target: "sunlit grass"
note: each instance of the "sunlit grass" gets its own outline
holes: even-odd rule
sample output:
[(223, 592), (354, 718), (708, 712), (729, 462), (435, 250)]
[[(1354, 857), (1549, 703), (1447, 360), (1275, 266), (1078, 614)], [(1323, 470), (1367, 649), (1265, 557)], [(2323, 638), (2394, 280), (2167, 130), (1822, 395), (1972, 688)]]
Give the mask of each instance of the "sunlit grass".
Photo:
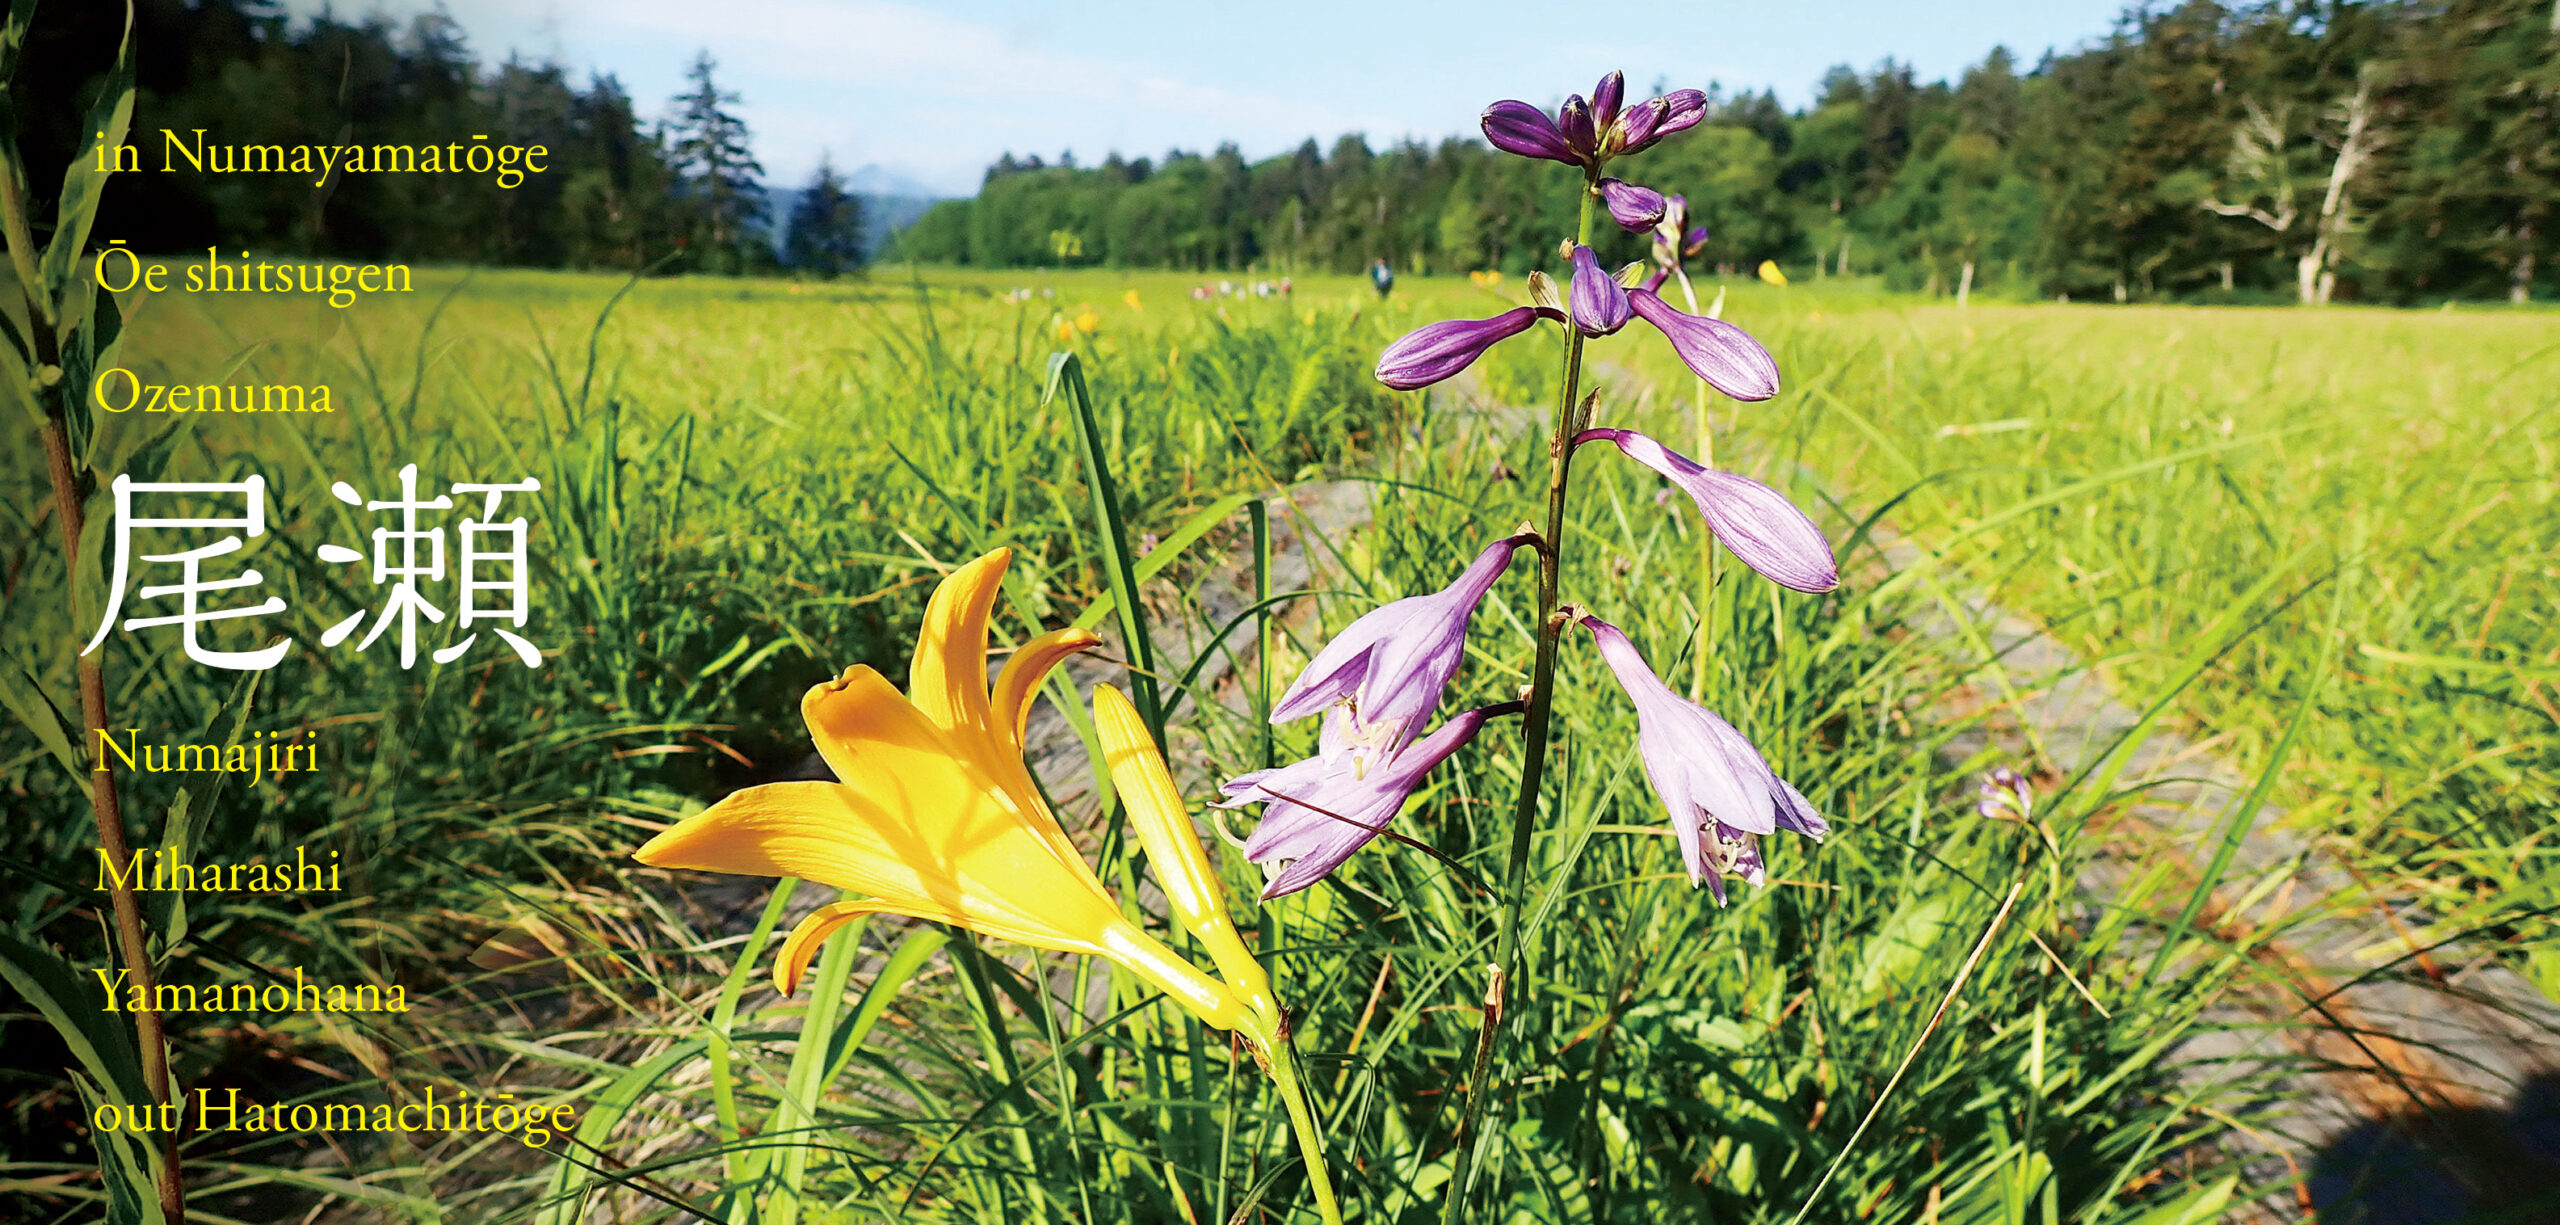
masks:
[[(294, 1138), (189, 1150), (206, 1208), (245, 1220), (325, 1199), (412, 1217), (430, 1200), (465, 1219), (1218, 1220), (1302, 1200), (1275, 1109), (1219, 1042), (1123, 985), (881, 921), (840, 939), (791, 1002), (763, 989), (779, 897), (691, 907), (625, 857), (653, 828), (746, 779), (793, 766), (799, 690), (854, 661), (903, 675), (903, 645), (941, 568), (1001, 542), (1022, 550), (1000, 640), (1066, 623), (1109, 588), (1071, 421), (1039, 406), (1045, 356), (1062, 343), (1088, 363), (1129, 530), (1172, 541), (1202, 509), (1306, 480), (1374, 480), (1371, 523), (1318, 539), (1309, 610), (1278, 632), (1284, 664), (1375, 602), (1444, 582), (1452, 563), (1529, 515), (1543, 462), (1532, 400), (1553, 354), (1542, 339), (1499, 350), (1470, 396), (1390, 397), (1365, 376), (1382, 341), (1415, 322), (1513, 305), (1519, 286), (1407, 277), (1382, 305), (1354, 278), (1297, 278), (1288, 297), (1193, 299), (1193, 287), (1257, 276), (883, 270), (839, 284), (687, 279), (633, 285), (598, 327), (619, 280), (425, 269), (412, 299), (217, 314), (165, 297), (136, 315), (126, 361), (146, 378), (219, 369), (246, 350), (242, 379), (324, 371), (333, 415), (193, 420), (171, 474), (265, 474), (278, 520), (256, 554), (303, 648), (253, 691), (120, 639), (111, 665), (119, 720), (167, 728), (322, 728), (329, 773), (251, 795), (192, 796), (207, 846), (232, 859), (326, 844), (361, 866), (353, 893), (298, 904), (197, 902), (174, 973), (197, 982), (299, 965), (413, 984), (422, 1012), (387, 1022), (196, 1025), (178, 1060), (274, 1097), (407, 1093), (430, 1080), (574, 1104), (586, 1123), (538, 1154), (485, 1136), (349, 1154), (363, 1187), (288, 1173), (310, 1153)], [(2158, 1062), (2228, 985), (2251, 974), (2246, 953), (2171, 925), (2190, 882), (2161, 872), (2094, 900), (2077, 889), (2094, 841), (2077, 835), (2112, 796), (2048, 795), (2045, 833), (1973, 817), (1966, 782), (1977, 763), (1940, 760), (1967, 720), (1944, 700), (1982, 679), (1915, 624), (1915, 584), (1879, 592), (1878, 512), (1944, 556), (1930, 578), (1975, 585), (2052, 626), (2136, 700), (2161, 692), (2210, 627), (2302, 586), (2357, 583), (2336, 644), (2334, 600), (2300, 600), (2224, 655), (2177, 708), (2247, 768), (2308, 699), (2311, 729), (2280, 764), (2299, 817), (2404, 859), (2432, 898), (2537, 878), (2529, 814), (2548, 808), (2553, 771), (2551, 316), (1916, 307), (1863, 286), (1735, 284), (1724, 312), (1770, 339), (1790, 391), (1764, 407), (1717, 402), (1720, 453), (1820, 506), (1851, 590), (1834, 598), (1728, 580), (1710, 600), (1692, 519), (1663, 513), (1634, 468), (1585, 457), (1570, 589), (1766, 748), (1840, 831), (1822, 848), (1779, 848), (1775, 885), (1721, 911), (1681, 879), (1631, 751), (1633, 719), (1585, 651), (1560, 689), (1564, 802), (1539, 844), (1500, 1158), (1486, 1173), (1520, 1219), (1785, 1221), (1838, 1160), (1809, 1220), (2132, 1220), (2231, 1171), (2200, 1141), (2264, 1090), (2235, 1068), (2220, 1084), (2182, 1086)], [(1440, 774), (1404, 828), (1451, 863), (1381, 844), (1324, 887), (1258, 912), (1358, 1220), (1437, 1209), (1488, 954), (1489, 910), (1474, 881), (1497, 875), (1516, 746), (1489, 735)], [(442, 480), (535, 477), (538, 672), (476, 658), (412, 673), (315, 645), (318, 629), (369, 598), (308, 554), (352, 532), (326, 485), (374, 487), (412, 460)], [(73, 781), (14, 723), (5, 743), (21, 921), (91, 963)], [(22, 545), (10, 590), (9, 655), (59, 692), (76, 626), (56, 557)], [(1652, 340), (1600, 351), (1603, 419), (1687, 438), (1687, 388)], [(1197, 693), (1172, 747), (1194, 770), (1263, 763), (1251, 686)], [(1516, 575), (1479, 614), (1463, 695), (1512, 696), (1534, 607)], [(1190, 617), (1204, 579), (1246, 546), (1241, 514), (1186, 547), (1151, 592), (1151, 614)], [(1132, 904), (1145, 897), (1114, 821), (1089, 803), (1060, 813)], [(2212, 441), (2247, 442), (1979, 526), (2054, 489)], [(1848, 1144), (1982, 943), (1984, 958), (1916, 1070)], [(172, 779), (137, 780), (132, 819), (147, 841), (176, 796)], [(474, 970), (465, 959), (509, 931), (531, 962)], [(122, 418), (110, 454), (161, 422)], [(33, 484), (10, 489), (13, 514), (34, 522)]]

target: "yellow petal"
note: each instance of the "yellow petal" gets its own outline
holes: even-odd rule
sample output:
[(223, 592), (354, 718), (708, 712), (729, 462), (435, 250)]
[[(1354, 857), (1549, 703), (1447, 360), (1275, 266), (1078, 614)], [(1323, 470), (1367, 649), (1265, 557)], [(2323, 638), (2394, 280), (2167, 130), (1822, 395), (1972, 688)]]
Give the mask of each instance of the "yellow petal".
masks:
[(1009, 739), (1005, 742), (1016, 758), (1021, 753), (1021, 739), (1030, 705), (1046, 675), (1067, 657), (1100, 644), (1102, 638), (1088, 630), (1070, 627), (1040, 635), (1018, 649), (1005, 665), (996, 682), (992, 702), (992, 716)]
[(911, 665), (908, 696), (918, 711), (935, 726), (952, 733), (955, 747), (971, 750), (994, 741), (989, 712), (986, 658), (989, 618), (1010, 560), (1011, 549), (998, 548), (958, 568), (939, 585), (930, 600)]
[[(1046, 633), (1025, 644), (1008, 661), (996, 682), (991, 715), (1003, 737), (989, 754), (998, 761), (1017, 794), (1044, 808), (1023, 756), (1022, 736), (1029, 708), (1042, 681), (1058, 663), (1073, 653), (1098, 645), (1101, 639), (1090, 631), (1071, 627)], [(1082, 863), (1081, 852), (1052, 817), (1042, 830), (1062, 857)]]
[(852, 919), (872, 914), (896, 914), (961, 927), (1018, 943), (1077, 954), (1111, 956), (1119, 939), (1106, 932), (1097, 932), (1092, 939), (1061, 940), (1054, 933), (999, 930), (965, 915), (887, 899), (867, 899), (834, 903), (807, 915), (790, 933), (774, 964), (774, 981), (781, 994), (792, 995), (823, 942)]
[[(867, 777), (925, 772), (931, 777), (973, 777), (973, 785), (1002, 783), (1004, 772), (988, 775), (986, 754), (970, 751), (964, 735), (942, 729), (868, 665), (851, 665), (842, 676), (801, 695), (801, 720), (809, 724), (809, 737), (837, 776), (851, 786)], [(1034, 795), (1007, 793), (1003, 797), (1018, 809), (1038, 801)], [(979, 693), (978, 706), (986, 709), (986, 693)]]
[(1277, 1012), (1264, 970), (1243, 943), (1229, 915), (1224, 892), (1158, 748), (1133, 704), (1112, 685), (1097, 685), (1093, 697), (1098, 734), (1104, 746), (1113, 782), (1160, 885), (1181, 922), (1206, 948), (1236, 995), (1266, 1017), (1276, 1020)]
[(1166, 993), (1168, 997), (1212, 1027), (1258, 1033), (1264, 1030), (1256, 1011), (1245, 1004), (1226, 985), (1206, 975), (1174, 951), (1126, 920), (1102, 933), (1102, 953), (1111, 960)]
[(889, 910), (951, 923), (1023, 943), (1080, 952), (1097, 952), (1098, 932), (1121, 919), (1120, 911), (1080, 859), (1064, 864), (1050, 842), (946, 758), (938, 771), (919, 763), (915, 775), (868, 773), (857, 783), (792, 782), (747, 788), (659, 835), (639, 851), (641, 861), (657, 866), (751, 875), (794, 876), (875, 896)]
[(798, 983), (823, 942), (845, 924), (858, 917), (889, 910), (888, 903), (876, 901), (840, 902), (823, 907), (802, 919), (790, 933), (776, 958), (773, 971), (776, 988), (785, 996), (794, 995)]

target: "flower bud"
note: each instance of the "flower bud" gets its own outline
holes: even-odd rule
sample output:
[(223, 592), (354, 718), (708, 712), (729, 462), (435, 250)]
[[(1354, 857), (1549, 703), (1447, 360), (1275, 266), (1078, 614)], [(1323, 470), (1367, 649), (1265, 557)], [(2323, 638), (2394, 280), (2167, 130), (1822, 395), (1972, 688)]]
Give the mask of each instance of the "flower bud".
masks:
[(1629, 153), (1639, 152), (1666, 137), (1694, 126), (1705, 117), (1706, 96), (1701, 90), (1691, 89), (1676, 90), (1654, 101), (1662, 108), (1640, 134), (1632, 118), (1628, 124), (1624, 152)]
[(1598, 185), (1599, 193), (1613, 220), (1628, 233), (1644, 233), (1662, 220), (1666, 206), (1665, 199), (1659, 192), (1615, 178), (1603, 178)]
[(1827, 540), (1816, 525), (1779, 491), (1749, 478), (1704, 467), (1636, 431), (1602, 428), (1583, 431), (1574, 442), (1608, 441), (1624, 454), (1666, 477), (1689, 495), (1717, 538), (1747, 566), (1782, 586), (1806, 593), (1826, 592), (1839, 587), (1838, 570)]
[(1604, 131), (1614, 125), (1619, 117), (1624, 91), (1624, 77), (1622, 71), (1613, 70), (1601, 79), (1595, 88), (1591, 101), (1592, 116), (1596, 128)]
[(1571, 95), (1565, 102), (1557, 115), (1557, 124), (1566, 145), (1582, 158), (1588, 159), (1597, 149), (1597, 134), (1590, 106), (1580, 95)]
[(1570, 301), (1570, 317), (1575, 327), (1588, 336), (1609, 335), (1621, 329), (1629, 319), (1631, 309), (1627, 289), (1602, 270), (1590, 248), (1576, 245), (1572, 257), (1574, 271)]
[(1493, 103), (1482, 114), (1480, 123), (1489, 143), (1501, 150), (1520, 156), (1553, 160), (1568, 164), (1579, 164), (1579, 159), (1567, 145), (1555, 122), (1537, 107), (1521, 101), (1507, 100)]
[(1462, 371), (1494, 344), (1528, 329), (1540, 315), (1536, 308), (1523, 306), (1484, 320), (1446, 320), (1422, 326), (1389, 345), (1379, 359), (1375, 373), (1381, 383), (1398, 390), (1413, 390), (1442, 381)]
[(1628, 290), (1632, 311), (1662, 331), (1684, 363), (1703, 380), (1737, 400), (1754, 401), (1770, 399), (1779, 391), (1779, 370), (1766, 349), (1740, 328), (1716, 319), (1690, 315), (1671, 306), (1649, 289)]
[(1532, 271), (1528, 277), (1528, 290), (1532, 306), (1563, 315), (1564, 304), (1552, 278), (1543, 271)]

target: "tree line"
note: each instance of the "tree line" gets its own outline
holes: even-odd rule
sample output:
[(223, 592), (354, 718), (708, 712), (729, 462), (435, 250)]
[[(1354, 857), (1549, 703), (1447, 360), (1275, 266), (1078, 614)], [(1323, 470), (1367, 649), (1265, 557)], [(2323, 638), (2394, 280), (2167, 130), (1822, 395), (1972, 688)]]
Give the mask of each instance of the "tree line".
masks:
[[(707, 52), (694, 59), (683, 92), (657, 106), (637, 101), (608, 73), (577, 80), (559, 64), (515, 58), (484, 68), (458, 25), (440, 9), (408, 19), (289, 16), (274, 0), (135, 0), (135, 133), (151, 171), (111, 179), (98, 230), (149, 252), (197, 252), (208, 246), (317, 257), (660, 271), (763, 272), (785, 267), (830, 276), (864, 260), (864, 202), (826, 162), (779, 217), (736, 103)], [(158, 174), (158, 131), (202, 128), (221, 144), (441, 144), (484, 133), (492, 143), (547, 147), (549, 169), (506, 191), (469, 175), (339, 174), (317, 185), (307, 176)], [(22, 144), (35, 166), (59, 166), (77, 145), (81, 120), (111, 63), (124, 15), (120, 4), (44, 4), (37, 14), (13, 89)]]
[[(1769, 93), (1717, 94), (1705, 124), (1621, 165), (1626, 178), (1688, 196), (1692, 217), (1713, 230), (1705, 260), (1736, 268), (1771, 258), (1800, 275), (1879, 274), (1896, 288), (2108, 299), (2425, 300), (2548, 295), (2560, 280), (2560, 5), (2550, 0), (2285, 0), (2250, 5), (2196, 1), (2128, 10), (2108, 37), (2026, 68), (1999, 49), (1952, 82), (1920, 82), (1907, 64), (1830, 71), (1810, 106), (1790, 112)], [(1007, 155), (990, 168), (975, 199), (943, 202), (899, 236), (901, 256), (968, 265), (1354, 270), (1379, 257), (1416, 272), (1555, 267), (1554, 235), (1571, 230), (1572, 169), (1499, 154), (1474, 138), (1373, 150), (1360, 136), (1248, 163), (1235, 147), (1088, 165)], [(1640, 240), (1613, 236), (1606, 255), (1639, 258)]]
[[(2195, 0), (2130, 9), (2107, 38), (2027, 67), (1998, 49), (1953, 82), (1921, 82), (1907, 64), (1831, 70), (1808, 106), (1790, 111), (1769, 92), (1718, 93), (1702, 127), (1622, 164), (1628, 177), (1685, 195), (1713, 235), (1705, 260), (1735, 268), (1772, 258), (1798, 275), (1878, 274), (1896, 288), (2110, 299), (2426, 300), (2551, 295), (2560, 273), (2560, 0)], [(292, 176), (117, 175), (100, 230), (144, 250), (185, 253), (211, 245), (320, 257), (741, 273), (792, 267), (827, 275), (862, 263), (865, 201), (828, 165), (801, 191), (773, 193), (711, 58), (699, 56), (677, 98), (636, 101), (614, 77), (516, 57), (484, 68), (447, 15), (290, 18), (274, 0), (137, 0), (137, 133), (204, 128), (233, 142), (437, 144), (467, 134), (551, 149), (550, 170), (507, 192), (460, 176), (342, 175), (318, 187)], [(1496, 154), (1473, 136), (1376, 150), (1356, 135), (1250, 162), (1234, 147), (1084, 164), (1005, 155), (973, 199), (939, 204), (898, 236), (898, 255), (953, 264), (1355, 271), (1377, 257), (1414, 272), (1553, 267), (1553, 236), (1571, 227), (1571, 170)], [(22, 144), (41, 166), (67, 157), (116, 44), (122, 6), (54, 4), (35, 21), (13, 90)], [(1612, 235), (1604, 254), (1637, 259), (1641, 241)]]

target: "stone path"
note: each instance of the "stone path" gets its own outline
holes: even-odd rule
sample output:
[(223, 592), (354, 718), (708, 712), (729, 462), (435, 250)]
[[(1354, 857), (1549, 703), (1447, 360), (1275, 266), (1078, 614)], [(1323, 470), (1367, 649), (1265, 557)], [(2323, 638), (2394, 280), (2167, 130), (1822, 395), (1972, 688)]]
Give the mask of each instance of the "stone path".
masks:
[[(2328, 1222), (2451, 1223), (2510, 1188), (2470, 1185), (2516, 1179), (2515, 1191), (2560, 1185), (2560, 1006), (2474, 948), (2416, 944), (2430, 919), (2411, 906), (2374, 904), (2341, 865), (2282, 823), (2282, 811), (2264, 804), (2255, 811), (2210, 907), (2197, 918), (2234, 937), (2274, 929), (2256, 957), (2264, 975), (2208, 1018), (2223, 1023), (2186, 1042), (2171, 1056), (2190, 1084), (2254, 1073), (2277, 1076), (2282, 1100), (2226, 1139), (2269, 1179), (2303, 1174), (2302, 1187), (2266, 1206), (2284, 1220), (2320, 1205)], [(2009, 727), (1968, 733), (1952, 749), (1958, 761), (1996, 741), (2019, 760), (2040, 760), (2050, 777), (2075, 777), (2123, 753), (2119, 790), (2141, 796), (2109, 814), (2106, 848), (2081, 875), (2084, 895), (2110, 900), (2168, 855), (2189, 871), (2166, 892), (2183, 904), (2254, 781), (2175, 728), (2152, 725), (2112, 693), (2097, 672), (2027, 619), (1971, 594), (1958, 601), (1971, 635), (1945, 610), (1922, 627), (1985, 676), (1977, 691), (2015, 702)], [(2483, 1152), (2473, 1124), (2503, 1114), (2541, 1132)], [(1882, 550), (1894, 570), (1936, 564), (1918, 545), (1894, 538)]]

